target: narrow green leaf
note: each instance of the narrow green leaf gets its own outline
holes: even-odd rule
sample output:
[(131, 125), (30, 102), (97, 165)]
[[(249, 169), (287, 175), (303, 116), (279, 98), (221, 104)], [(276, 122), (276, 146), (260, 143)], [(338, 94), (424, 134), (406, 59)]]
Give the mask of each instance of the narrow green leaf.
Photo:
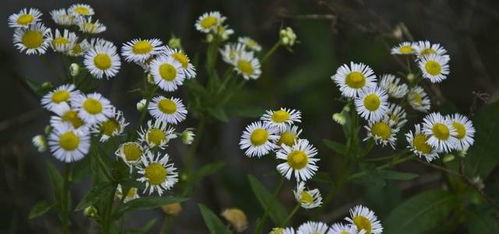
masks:
[(188, 200), (187, 198), (169, 197), (142, 197), (130, 201), (122, 205), (118, 210), (115, 216), (119, 217), (124, 213), (130, 211), (136, 210), (151, 209), (155, 208), (174, 203), (179, 203)]
[(485, 211), (479, 211), (481, 212), (474, 211), (470, 211), (466, 213), (469, 221), (468, 230), (469, 234), (495, 234), (498, 232), (499, 228), (499, 222), (497, 218), (490, 214)]
[(209, 112), (211, 116), (220, 121), (225, 122), (229, 119), (227, 115), (222, 107), (215, 107), (217, 108), (212, 108), (208, 109), (208, 113)]
[(197, 181), (203, 178), (204, 177), (214, 173), (223, 167), (225, 163), (223, 162), (215, 162), (206, 165), (200, 168), (200, 169), (193, 173), (193, 181)]
[(97, 203), (106, 199), (111, 195), (109, 194), (114, 192), (114, 185), (110, 183), (106, 182), (103, 182), (93, 186), (91, 189), (79, 203), (76, 207), (74, 211), (78, 211), (82, 210), (91, 205), (95, 205)]
[(51, 182), (52, 189), (54, 193), (55, 200), (58, 202), (61, 200), (61, 196), (63, 188), (63, 185), (64, 181), (62, 176), (55, 166), (51, 163), (47, 161), (47, 169), (49, 178)]
[(392, 180), (411, 180), (418, 177), (420, 175), (412, 173), (401, 172), (390, 170), (383, 170), (378, 172), (381, 177), (385, 179)]
[(333, 184), (333, 181), (331, 177), (328, 173), (324, 172), (317, 172), (317, 174), (311, 179), (314, 181), (315, 181), (326, 184)]
[(248, 177), (251, 187), (261, 206), (264, 211), (268, 210), (270, 217), (274, 224), (279, 225), (284, 222), (287, 216), (288, 212), (282, 204), (278, 199), (274, 199), (271, 193), (267, 191), (267, 189), (253, 176), (249, 175)]
[(209, 230), (211, 234), (228, 234), (232, 233), (212, 211), (208, 208), (202, 204), (198, 204), (201, 213), (204, 221)]
[(327, 139), (323, 139), (324, 144), (329, 148), (336, 152), (337, 153), (344, 155), (348, 154), (347, 153), (347, 150), (346, 146), (340, 143)]
[(44, 214), (50, 210), (56, 204), (46, 201), (47, 200), (44, 200), (37, 202), (33, 207), (30, 212), (28, 218), (31, 219), (38, 217)]
[(157, 218), (155, 218), (149, 221), (143, 226), (139, 228), (133, 229), (129, 231), (125, 232), (127, 233), (132, 234), (138, 234), (149, 233), (152, 227), (156, 224), (157, 220)]

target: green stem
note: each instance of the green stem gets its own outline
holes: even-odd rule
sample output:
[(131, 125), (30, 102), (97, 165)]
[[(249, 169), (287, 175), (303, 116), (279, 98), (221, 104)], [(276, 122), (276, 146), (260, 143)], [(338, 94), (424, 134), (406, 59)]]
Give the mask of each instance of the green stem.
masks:
[(61, 207), (63, 214), (63, 233), (68, 234), (66, 233), (70, 233), (70, 220), (69, 216), (71, 208), (71, 191), (70, 187), (72, 180), (72, 172), (73, 168), (71, 163), (67, 163), (65, 164), (64, 175), (63, 193), (62, 196)]
[(279, 47), (281, 45), (279, 41), (277, 41), (269, 51), (262, 57), (261, 64), (263, 65), (267, 60)]
[(301, 204), (297, 203), (290, 214), (289, 214), (281, 225), (281, 227), (285, 227), (296, 213), (299, 209)]
[(182, 194), (183, 196), (187, 196), (189, 194), (192, 181), (192, 173), (194, 165), (194, 157), (196, 154), (198, 146), (199, 148), (200, 141), (204, 131), (206, 123), (205, 124), (205, 119), (202, 117), (199, 121), (198, 125), (196, 129), (196, 135), (193, 143), (191, 147), (187, 158), (186, 165), (186, 170), (187, 180)]
[(261, 220), (258, 222), (255, 233), (262, 233), (264, 227), (266, 222), (267, 217), (269, 216), (269, 212), (271, 204), (273, 204), (277, 197), (284, 183), (284, 178), (282, 177), (280, 177), (280, 181), (273, 194), (270, 201), (267, 202), (265, 209), (264, 214)]
[[(411, 154), (405, 157), (402, 157), (390, 162), (388, 162), (380, 166), (376, 167), (376, 170), (381, 170), (392, 167), (407, 161), (412, 159), (416, 157), (416, 155), (412, 153)], [(363, 176), (368, 173), (366, 171), (363, 171), (356, 173), (349, 177), (349, 181), (350, 180)], [(395, 155), (393, 155), (389, 157), (394, 157), (398, 154), (393, 154)]]
[[(111, 227), (113, 220), (112, 216), (113, 212), (112, 213), (113, 207), (113, 206), (116, 190), (117, 187), (115, 185), (112, 193), (110, 193), (109, 202), (105, 205), (107, 205), (104, 210), (103, 225), (103, 233), (110, 233)], [(126, 196), (125, 194), (122, 196)]]
[[(152, 91), (148, 94), (146, 98), (146, 102), (144, 107), (141, 111), (141, 113), (139, 119), (135, 128), (131, 135), (138, 134), (137, 132), (145, 119), (149, 103), (156, 92), (159, 86), (155, 85)], [(146, 81), (145, 88), (144, 87), (146, 93), (147, 90), (147, 83)]]

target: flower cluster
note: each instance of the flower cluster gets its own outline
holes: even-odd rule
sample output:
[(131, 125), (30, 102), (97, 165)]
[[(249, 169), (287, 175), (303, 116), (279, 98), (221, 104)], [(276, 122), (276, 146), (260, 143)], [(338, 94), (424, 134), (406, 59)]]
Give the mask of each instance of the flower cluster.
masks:
[(223, 41), (227, 40), (234, 32), (234, 30), (230, 29), (228, 25), (224, 25), (226, 17), (221, 15), (217, 10), (213, 12), (209, 12), (205, 13), (199, 17), (195, 24), (195, 28), (199, 31), (203, 33), (207, 34), (207, 41), (210, 42), (214, 40)]

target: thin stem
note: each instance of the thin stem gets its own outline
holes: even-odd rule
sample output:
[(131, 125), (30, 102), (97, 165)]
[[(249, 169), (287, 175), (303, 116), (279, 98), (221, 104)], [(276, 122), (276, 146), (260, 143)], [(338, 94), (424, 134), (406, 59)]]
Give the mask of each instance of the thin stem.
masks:
[(200, 120), (196, 129), (197, 130), (196, 135), (189, 152), (186, 163), (186, 170), (187, 180), (182, 194), (183, 196), (187, 196), (189, 194), (192, 181), (192, 172), (194, 164), (194, 156), (195, 156), (200, 143), (200, 141), (204, 131), (206, 123), (205, 124), (205, 119), (202, 117)]
[[(407, 161), (412, 159), (416, 157), (416, 155), (411, 153), (411, 154), (405, 157), (400, 158), (393, 161), (388, 162), (380, 166), (376, 167), (376, 170), (381, 170), (392, 167)], [(352, 175), (347, 179), (350, 180), (363, 176), (368, 173), (366, 171), (362, 171)], [(393, 154), (395, 155), (388, 156), (390, 157), (394, 157), (398, 154)]]
[(267, 202), (265, 209), (264, 214), (261, 220), (258, 222), (255, 233), (262, 233), (262, 229), (264, 228), (266, 221), (267, 217), (269, 216), (269, 212), (271, 204), (273, 204), (277, 197), (284, 183), (284, 178), (282, 177), (280, 177), (280, 181), (278, 185), (274, 191), (272, 195), (271, 200)]
[(262, 57), (261, 64), (263, 65), (266, 61), (279, 47), (281, 45), (279, 41), (277, 41), (269, 51)]
[(283, 227), (287, 225), (288, 223), (296, 213), (299, 209), (300, 208), (300, 204), (298, 202), (292, 211), (287, 217), (284, 221), (281, 226)]
[[(146, 102), (143, 109), (141, 110), (141, 114), (138, 121), (134, 131), (133, 130), (133, 134), (137, 134), (137, 132), (140, 127), (145, 119), (149, 103), (156, 92), (159, 86), (155, 85), (152, 91), (148, 94), (146, 98)], [(147, 89), (147, 81), (144, 88), (146, 93)], [(147, 79), (146, 77), (145, 79)]]
[(68, 163), (66, 163), (64, 167), (65, 167), (64, 172), (64, 177), (63, 192), (61, 204), (61, 208), (63, 213), (63, 231), (65, 234), (70, 233), (70, 220), (69, 215), (71, 207), (71, 194), (70, 185), (72, 181), (72, 164)]

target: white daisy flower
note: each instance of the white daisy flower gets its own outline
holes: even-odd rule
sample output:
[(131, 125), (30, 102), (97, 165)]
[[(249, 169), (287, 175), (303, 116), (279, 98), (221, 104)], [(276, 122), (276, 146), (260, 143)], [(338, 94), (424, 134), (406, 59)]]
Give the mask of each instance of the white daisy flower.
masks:
[(63, 26), (69, 26), (74, 25), (75, 21), (75, 16), (67, 13), (66, 9), (58, 9), (50, 11), (50, 14), (53, 21), (57, 24)]
[(429, 111), (431, 107), (431, 103), (428, 95), (424, 90), (423, 88), (419, 86), (414, 86), (416, 87), (411, 88), (409, 92), (408, 93), (407, 99), (411, 107), (416, 110), (422, 112), (427, 112)]
[(309, 221), (305, 223), (304, 223), (298, 227), (296, 234), (326, 234), (329, 228), (327, 224), (321, 222), (317, 222)]
[(429, 79), (433, 83), (438, 83), (446, 79), (449, 72), (449, 66), (448, 64), (450, 59), (449, 56), (443, 55), (445, 56), (435, 54), (431, 54), (420, 58), (418, 62), (419, 67), (422, 72), (423, 78)]
[(51, 116), (50, 123), (50, 124), (53, 128), (57, 128), (62, 125), (71, 125), (74, 129), (78, 129), (81, 127), (88, 127), (88, 126), (79, 115), (77, 110), (73, 109), (70, 108), (67, 104), (64, 108), (62, 108), (55, 112), (56, 114), (55, 116)]
[(415, 127), (415, 132), (409, 131), (409, 132), (405, 134), (407, 140), (409, 144), (407, 147), (419, 157), (423, 157), (429, 162), (439, 157), (437, 150), (434, 147), (427, 143), (427, 142), (429, 138), (428, 136), (422, 133), (420, 124), (416, 124)]
[(409, 42), (405, 41), (407, 42), (403, 42), (396, 46), (391, 49), (391, 54), (408, 55), (412, 54), (416, 54), (417, 50), (416, 51), (416, 46), (413, 42)]
[(50, 150), (54, 157), (61, 161), (68, 163), (73, 162), (80, 160), (88, 153), (90, 146), (90, 134), (86, 128), (73, 129), (71, 125), (63, 125), (53, 129), (53, 130), (49, 137), (49, 142), (48, 142)]
[(113, 116), (113, 107), (108, 99), (104, 97), (99, 93), (95, 92), (87, 95), (83, 94), (78, 94), (71, 98), (71, 106), (77, 110), (80, 117), (86, 123), (90, 125), (106, 121), (109, 118)]
[(118, 111), (113, 106), (112, 110), (113, 114), (106, 120), (97, 124), (93, 125), (91, 132), (95, 134), (100, 135), (100, 142), (105, 142), (114, 136), (118, 136), (122, 134), (124, 129), (129, 123), (126, 122), (122, 111)]
[(283, 144), (280, 149), (276, 153), (277, 159), (285, 160), (285, 162), (281, 163), (277, 166), (277, 170), (286, 178), (290, 180), (292, 173), (298, 182), (302, 181), (306, 181), (312, 177), (316, 172), (319, 167), (315, 164), (321, 159), (314, 157), (317, 155), (317, 151), (315, 147), (308, 142), (308, 140), (302, 139), (296, 140), (296, 144), (291, 147)]
[(85, 39), (80, 42), (78, 43), (79, 42), (74, 43), (71, 49), (67, 51), (67, 55), (75, 57), (77, 56), (81, 56), (88, 51), (91, 47), (90, 43)]
[(116, 51), (115, 47), (108, 44), (104, 44), (100, 45), (97, 45), (85, 53), (83, 62), (87, 69), (92, 75), (98, 79), (102, 79), (103, 78), (108, 79), (114, 77), (119, 71), (121, 64), (120, 58)]
[(273, 127), (279, 128), (280, 130), (284, 130), (289, 125), (291, 125), (295, 123), (300, 123), (301, 121), (301, 112), (297, 110), (293, 109), (284, 108), (280, 108), (280, 109), (275, 111), (269, 110), (267, 110), (265, 114), (261, 117), (261, 119), (264, 123), (268, 124)]
[(223, 61), (227, 63), (235, 66), (236, 64), (236, 58), (240, 57), (241, 55), (245, 50), (245, 45), (241, 43), (228, 43), (224, 45), (223, 49), (219, 49), (222, 56)]
[[(138, 189), (135, 187), (130, 187), (124, 199), (123, 200), (124, 203), (126, 203), (130, 201), (141, 197), (139, 195), (138, 193)], [(117, 186), (116, 195), (115, 193), (117, 199), (121, 200), (123, 197), (123, 190), (121, 184), (118, 184)]]
[(149, 102), (148, 109), (151, 116), (160, 121), (166, 122), (172, 124), (178, 124), (186, 119), (187, 111), (185, 106), (179, 98), (167, 98), (163, 96), (156, 96)]
[(150, 72), (154, 79), (154, 82), (162, 89), (167, 92), (171, 92), (177, 90), (179, 85), (180, 87), (186, 77), (182, 64), (170, 56), (161, 56), (151, 61), (150, 66)]
[(360, 116), (369, 121), (377, 121), (381, 119), (386, 115), (388, 108), (388, 97), (385, 91), (377, 87), (362, 90), (358, 93), (358, 97), (354, 100), (355, 102), (357, 112)]
[(72, 15), (79, 16), (91, 16), (95, 14), (95, 13), (93, 9), (90, 5), (86, 4), (72, 4), (68, 9), (68, 13)]
[(114, 51), (116, 52), (117, 51), (117, 47), (115, 46), (113, 42), (106, 40), (102, 38), (91, 38), (89, 43), (91, 48), (100, 47), (108, 47)]
[(351, 209), (350, 210), (350, 217), (345, 218), (345, 220), (356, 226), (358, 232), (365, 231), (365, 234), (379, 234), (383, 232), (383, 228), (380, 222), (374, 212), (367, 208), (361, 205), (358, 205)]
[(434, 147), (439, 152), (448, 152), (455, 148), (459, 147), (460, 142), (456, 137), (458, 133), (454, 127), (453, 128), (452, 122), (449, 117), (445, 117), (438, 113), (431, 113), (423, 118), (423, 126), (422, 131), (425, 135), (429, 136), (427, 143)]
[(62, 32), (57, 29), (56, 29), (54, 34), (51, 35), (50, 40), (50, 44), (53, 50), (57, 52), (66, 52), (73, 48), (78, 39), (75, 33), (71, 32), (66, 29)]
[(300, 133), (303, 131), (296, 126), (288, 125), (285, 129), (279, 130), (278, 134), (278, 138), (275, 142), (276, 145), (279, 146), (283, 144), (287, 145), (288, 146), (293, 146), (299, 138)]
[(400, 106), (396, 104), (391, 103), (388, 105), (387, 116), (390, 124), (395, 125), (399, 129), (403, 127), (403, 126), (407, 121), (406, 117), (407, 115), (405, 110)]
[(426, 56), (432, 54), (441, 55), (445, 55), (447, 52), (439, 43), (433, 44), (428, 41), (419, 41), (415, 43), (415, 47), (416, 51), (419, 56)]
[(174, 185), (178, 182), (178, 174), (175, 167), (174, 167), (173, 163), (168, 164), (169, 162), (169, 157), (167, 153), (162, 156), (159, 152), (155, 154), (149, 151), (147, 151), (144, 157), (141, 158), (141, 164), (137, 165), (138, 173), (142, 176), (136, 180), (145, 184), (145, 190), (142, 192), (146, 193), (149, 189), (149, 195), (155, 192), (160, 196), (164, 193), (162, 192), (172, 189)]
[(150, 120), (147, 123), (147, 128), (143, 129), (142, 126), (139, 135), (140, 141), (146, 144), (151, 148), (156, 147), (163, 149), (171, 139), (174, 139), (178, 136), (175, 134), (175, 130), (172, 126), (168, 126), (166, 122), (159, 120), (154, 121)]
[(196, 76), (196, 70), (192, 63), (190, 59), (183, 51), (178, 49), (174, 49), (167, 47), (166, 50), (166, 55), (170, 56), (181, 64), (184, 72), (187, 79), (195, 78)]
[(396, 135), (399, 130), (395, 125), (390, 122), (388, 118), (383, 118), (377, 121), (369, 121), (367, 126), (364, 126), (367, 131), (367, 137), (363, 140), (365, 141), (370, 138), (374, 139), (375, 143), (383, 146), (390, 145), (394, 150), (395, 148)]
[(362, 63), (357, 63), (351, 62), (349, 67), (347, 64), (345, 64), (338, 68), (335, 75), (330, 78), (338, 85), (341, 92), (343, 96), (352, 98), (357, 96), (361, 90), (372, 88), (376, 87), (376, 77), (372, 69), (368, 66)]
[(257, 79), (260, 77), (261, 73), (261, 68), (260, 61), (256, 58), (254, 57), (253, 52), (246, 52), (244, 51), (237, 55), (234, 62), (234, 70), (239, 74), (243, 76), (243, 78), (247, 80), (252, 79)]
[(16, 28), (14, 32), (13, 41), (16, 48), (22, 52), (26, 51), (26, 54), (30, 55), (32, 54), (36, 54), (40, 55), (45, 53), (50, 41), (51, 32), (49, 28), (45, 27), (42, 23), (35, 23), (28, 26), (29, 27)]
[(241, 137), (240, 143), (239, 143), (241, 150), (245, 150), (245, 154), (250, 158), (256, 156), (259, 158), (262, 156), (267, 154), (271, 151), (277, 147), (273, 142), (278, 139), (277, 133), (278, 129), (270, 126), (260, 121), (252, 123), (246, 127)]
[(124, 43), (121, 50), (121, 54), (127, 62), (142, 62), (158, 54), (161, 50), (162, 41), (158, 39), (134, 39), (130, 41), (125, 43)]
[(473, 145), (474, 141), (475, 128), (473, 126), (472, 121), (467, 118), (466, 116), (458, 114), (454, 114), (448, 117), (450, 118), (453, 127), (455, 128), (457, 133), (456, 137), (459, 142), (459, 146), (454, 149), (458, 150), (464, 150), (468, 148)]
[(261, 51), (262, 47), (254, 40), (248, 37), (239, 37), (238, 40), (238, 42), (244, 45), (245, 45), (245, 47), (256, 52), (257, 52)]
[(400, 82), (400, 78), (390, 74), (386, 74), (381, 77), (381, 79), (379, 83), (379, 87), (386, 91), (389, 96), (393, 98), (401, 98), (405, 96), (408, 92), (408, 88), (407, 84), (399, 84)]
[(32, 145), (36, 147), (38, 152), (45, 152), (47, 149), (48, 145), (47, 140), (44, 135), (37, 135), (32, 138)]
[(16, 13), (10, 15), (8, 21), (9, 27), (14, 28), (20, 28), (18, 27), (26, 28), (30, 25), (37, 23), (40, 19), (42, 15), (42, 14), (39, 10), (34, 8), (30, 8), (30, 9), (25, 8)]
[(270, 234), (294, 234), (296, 233), (295, 230), (291, 227), (282, 228), (280, 227), (276, 227), (272, 229), (269, 233)]
[(332, 224), (327, 234), (358, 234), (356, 226), (351, 224), (337, 223), (333, 223), (335, 224)]
[(228, 27), (230, 26), (226, 25), (218, 25), (214, 30), (215, 35), (219, 37), (218, 38), (222, 41), (225, 41), (229, 39), (230, 35), (234, 34), (234, 30)]
[(101, 23), (97, 20), (94, 22), (92, 22), (92, 17), (76, 17), (75, 21), (81, 32), (91, 34), (97, 34), (106, 31), (107, 27)]
[(124, 163), (125, 163), (130, 166), (135, 165), (140, 162), (141, 159), (144, 154), (145, 150), (144, 149), (139, 143), (135, 142), (124, 142), (126, 143), (121, 144), (117, 150), (116, 149), (115, 155), (122, 159)]
[(75, 85), (71, 84), (66, 84), (60, 86), (46, 94), (42, 97), (41, 102), (42, 106), (46, 109), (53, 112), (60, 112), (64, 110), (68, 109), (68, 105), (71, 98), (81, 93), (80, 91), (76, 90)]
[(199, 17), (195, 24), (196, 29), (201, 32), (208, 33), (213, 31), (225, 21), (226, 17), (222, 16), (218, 11), (213, 11), (215, 12), (209, 12), (205, 13)]
[(304, 182), (300, 182), (297, 186), (296, 190), (293, 191), (296, 201), (300, 204), (302, 208), (309, 209), (320, 207), (322, 203), (322, 198), (319, 190), (318, 189), (306, 190), (305, 188), (305, 184)]

